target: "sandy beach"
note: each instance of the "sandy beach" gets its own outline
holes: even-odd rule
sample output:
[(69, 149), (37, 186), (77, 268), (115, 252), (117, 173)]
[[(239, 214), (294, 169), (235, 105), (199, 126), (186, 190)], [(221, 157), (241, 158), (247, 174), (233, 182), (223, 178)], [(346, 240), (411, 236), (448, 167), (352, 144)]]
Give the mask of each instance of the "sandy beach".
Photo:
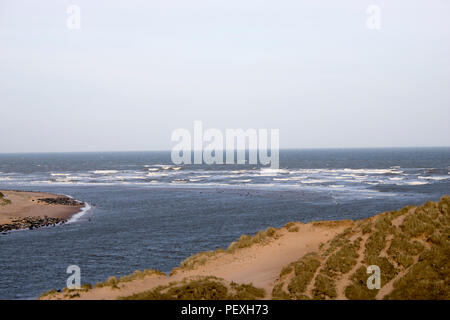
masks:
[[(3, 200), (0, 204), (0, 225), (4, 225), (12, 223), (14, 221), (18, 221), (27, 217), (45, 217), (57, 219), (63, 221), (67, 220), (73, 215), (79, 212), (84, 205), (84, 203), (80, 202), (74, 203), (74, 200), (72, 200), (66, 196), (47, 193), (4, 190), (0, 190), (3, 195)], [(51, 199), (55, 199), (53, 204)]]

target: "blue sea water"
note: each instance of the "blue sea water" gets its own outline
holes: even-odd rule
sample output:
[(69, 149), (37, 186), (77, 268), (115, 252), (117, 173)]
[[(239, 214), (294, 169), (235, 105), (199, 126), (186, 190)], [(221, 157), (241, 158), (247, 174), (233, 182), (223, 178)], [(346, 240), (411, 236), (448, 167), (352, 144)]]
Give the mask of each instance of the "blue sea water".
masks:
[(303, 221), (365, 218), (383, 211), (397, 209), (409, 204), (419, 204), (429, 200), (438, 200), (442, 195), (450, 193), (450, 148), (401, 148), (397, 149), (359, 149), (281, 150), (279, 170), (252, 165), (200, 165), (178, 166), (171, 164), (170, 152), (78, 153), (17, 154), (0, 154), (0, 189), (43, 191), (69, 195), (88, 203), (92, 208), (74, 222), (61, 226), (0, 234), (0, 299), (35, 298), (46, 290), (65, 287), (67, 278), (66, 267), (74, 264), (81, 267), (82, 284), (106, 280), (110, 275), (121, 276), (139, 269), (153, 268), (168, 272), (187, 257), (197, 252), (226, 247), (242, 234), (253, 234), (270, 226), (279, 227), (290, 221)]

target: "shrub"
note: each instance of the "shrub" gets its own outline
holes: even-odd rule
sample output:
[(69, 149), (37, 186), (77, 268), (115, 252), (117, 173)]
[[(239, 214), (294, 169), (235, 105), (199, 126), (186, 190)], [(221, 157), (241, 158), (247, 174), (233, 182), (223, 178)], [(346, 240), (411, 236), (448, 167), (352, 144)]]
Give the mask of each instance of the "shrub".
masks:
[(371, 233), (365, 244), (365, 255), (368, 256), (378, 256), (384, 248), (386, 244), (386, 235), (387, 234), (382, 231), (376, 231), (372, 233)]
[(358, 238), (352, 245), (349, 241), (342, 245), (340, 249), (330, 256), (327, 260), (324, 267), (323, 272), (329, 276), (333, 277), (338, 274), (345, 274), (350, 271), (355, 264), (359, 255), (357, 251), (360, 245), (360, 241)]
[(104, 286), (111, 286), (113, 288), (118, 288), (118, 286), (117, 286), (119, 282), (119, 281), (115, 276), (111, 276), (113, 277), (109, 277), (104, 283)]
[[(47, 291), (42, 294), (41, 294), (39, 298), (41, 298), (51, 295), (58, 293), (59, 292), (55, 289), (54, 289)], [(0, 194), (1, 196), (1, 191)]]
[(325, 299), (333, 299), (337, 297), (337, 294), (335, 286), (333, 280), (322, 274), (318, 274), (315, 281), (315, 285), (312, 294), (313, 292), (313, 298), (322, 300)]
[(244, 300), (254, 300), (258, 298), (264, 298), (265, 296), (265, 290), (261, 288), (257, 288), (252, 285), (254, 284), (240, 284), (240, 285), (232, 282), (231, 287), (234, 291), (233, 299)]
[(290, 295), (283, 290), (284, 282), (281, 282), (274, 286), (273, 290), (272, 291), (272, 299), (277, 300), (289, 300), (291, 299)]
[(352, 282), (349, 286), (346, 287), (344, 292), (346, 297), (351, 300), (368, 300), (375, 299), (378, 290), (375, 289), (369, 290), (367, 286), (367, 280), (368, 276), (366, 272), (367, 269), (366, 266), (360, 266), (350, 278)]
[(435, 247), (423, 253), (420, 258), (418, 263), (412, 266), (408, 273), (400, 279), (394, 282), (394, 290), (384, 299), (400, 299), (405, 300), (428, 299), (437, 299), (450, 300), (450, 262), (449, 264), (450, 250), (448, 245), (442, 247)]

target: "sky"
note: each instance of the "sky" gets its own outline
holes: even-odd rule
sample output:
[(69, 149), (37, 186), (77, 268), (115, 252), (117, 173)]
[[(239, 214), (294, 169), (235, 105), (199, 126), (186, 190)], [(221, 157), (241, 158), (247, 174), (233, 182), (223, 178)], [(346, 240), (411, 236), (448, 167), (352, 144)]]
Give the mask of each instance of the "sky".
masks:
[[(280, 148), (408, 147), (415, 146), (450, 146), (450, 2), (446, 0), (340, 0), (271, 0), (174, 0), (120, 1), (42, 0), (38, 1), (0, 0), (0, 152), (32, 152), (170, 150), (175, 144), (170, 138), (174, 129), (185, 128), (193, 132), (193, 121), (201, 120), (205, 129), (280, 129)], [(80, 9), (79, 29), (73, 27), (73, 12), (66, 12), (71, 4)], [(371, 5), (379, 9), (379, 19), (366, 9)], [(367, 19), (379, 21), (379, 30), (368, 26)]]

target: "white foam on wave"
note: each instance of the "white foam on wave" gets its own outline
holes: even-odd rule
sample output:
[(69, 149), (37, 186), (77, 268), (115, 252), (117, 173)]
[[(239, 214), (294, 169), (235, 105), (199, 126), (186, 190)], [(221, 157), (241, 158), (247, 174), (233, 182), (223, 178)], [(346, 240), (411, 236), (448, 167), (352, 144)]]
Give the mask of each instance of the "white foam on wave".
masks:
[(265, 168), (261, 168), (260, 173), (261, 176), (275, 176), (279, 174), (287, 174), (291, 173), (289, 171), (285, 169), (281, 169)]
[(148, 179), (144, 176), (136, 175), (129, 175), (125, 176), (115, 176), (114, 178), (118, 180), (120, 180), (122, 181), (127, 179), (132, 180), (141, 180)]
[(167, 173), (155, 172), (148, 172), (146, 176), (151, 177), (157, 176), (158, 177), (167, 177), (168, 175)]
[(404, 178), (400, 177), (389, 177), (389, 180), (396, 181), (404, 180)]
[(308, 184), (312, 184), (323, 183), (332, 182), (332, 180), (318, 179), (310, 179), (308, 180), (301, 180), (301, 183)]
[(446, 180), (450, 178), (450, 176), (428, 176), (426, 177), (422, 176), (418, 176), (419, 179), (432, 180), (438, 180), (438, 181), (442, 180)]
[(245, 183), (251, 182), (253, 180), (249, 179), (233, 179), (235, 180), (230, 180), (230, 182)]
[(95, 174), (115, 174), (119, 172), (120, 171), (114, 170), (96, 170), (92, 172)]
[(410, 186), (419, 185), (424, 185), (429, 184), (429, 182), (423, 181), (413, 181), (404, 183), (406, 185), (412, 185)]
[(81, 207), (81, 211), (73, 215), (67, 222), (67, 224), (75, 222), (81, 218), (84, 215), (91, 209), (91, 206), (86, 202), (85, 201), (85, 205), (82, 209)]
[(163, 164), (157, 164), (153, 165), (145, 165), (144, 167), (148, 168), (149, 171), (164, 170), (173, 170), (177, 171), (183, 169), (183, 167), (179, 166)]

